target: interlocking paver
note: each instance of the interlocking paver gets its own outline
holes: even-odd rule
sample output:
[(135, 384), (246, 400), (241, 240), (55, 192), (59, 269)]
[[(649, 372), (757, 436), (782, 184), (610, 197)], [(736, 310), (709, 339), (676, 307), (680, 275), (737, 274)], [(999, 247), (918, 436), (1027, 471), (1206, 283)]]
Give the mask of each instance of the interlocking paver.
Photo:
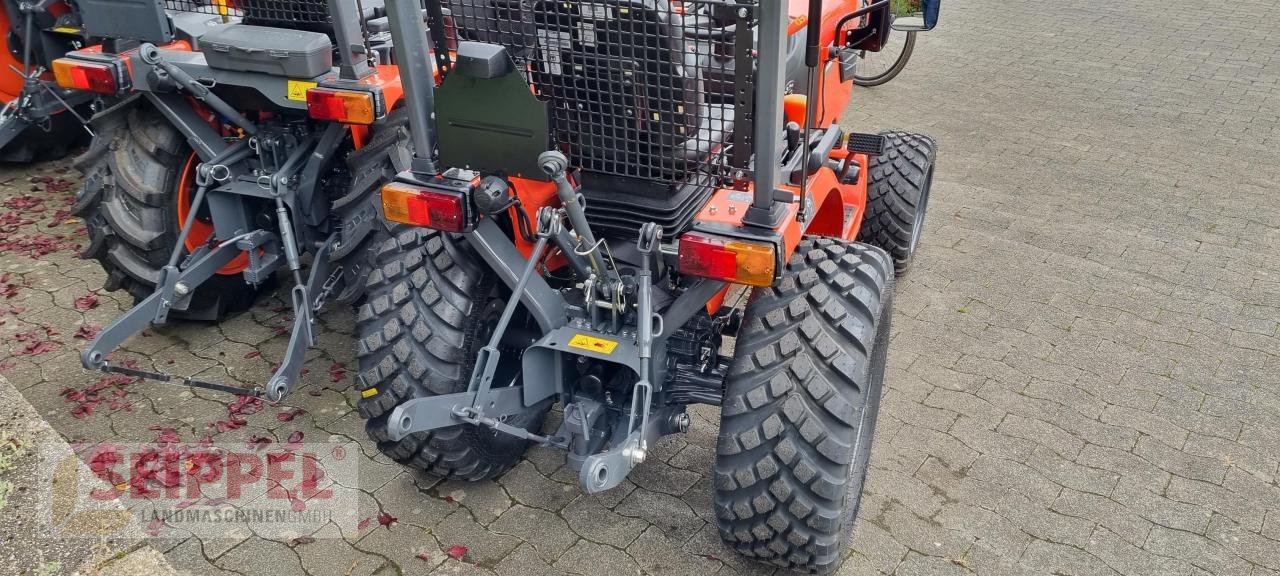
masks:
[[(1163, 574), (1264, 576), (1280, 571), (1280, 252), (1280, 31), (1280, 6), (1266, 0), (1238, 0), (1227, 10), (1191, 9), (1154, 0), (1035, 3), (972, 0), (947, 4), (940, 29), (922, 35), (907, 71), (887, 86), (857, 91), (846, 124), (860, 132), (902, 127), (931, 133), (942, 149), (922, 249), (911, 274), (899, 281), (886, 393), (858, 528), (842, 574)], [(718, 542), (708, 469), (714, 459), (718, 410), (696, 406), (690, 433), (658, 443), (629, 483), (604, 494), (583, 495), (561, 453), (537, 448), (503, 478), (482, 484), (442, 483), (402, 470), (366, 439), (350, 377), (329, 381), (333, 362), (353, 366), (350, 312), (326, 312), (300, 390), (279, 409), (303, 408), (308, 414), (284, 425), (270, 408), (250, 417), (245, 428), (211, 435), (222, 443), (302, 431), (308, 440), (360, 442), (360, 503), (351, 520), (370, 519), (384, 509), (399, 519), (393, 525), (321, 529), (346, 540), (290, 546), (246, 534), (233, 538), (154, 541), (176, 567), (200, 574), (220, 572), (466, 574), (770, 574), (774, 570), (743, 561)], [(0, 252), (0, 270), (14, 277), (18, 294), (0, 301), (0, 370), (62, 434), (75, 441), (147, 442), (163, 422), (191, 441), (226, 414), (227, 397), (147, 382), (127, 387), (132, 412), (104, 406), (85, 418), (74, 418), (59, 391), (96, 380), (78, 368), (76, 327), (107, 324), (131, 303), (126, 295), (102, 292), (96, 309), (75, 310), (74, 300), (103, 284), (101, 269), (64, 251), (37, 258)], [(119, 354), (149, 368), (247, 384), (260, 384), (286, 344), (278, 332), (286, 292), (219, 326), (179, 322), (131, 339)], [(0, 167), (0, 199), (30, 193), (60, 207), (63, 195), (44, 190), (31, 176), (73, 177), (64, 161), (30, 167)], [(54, 352), (20, 356), (13, 335), (47, 325), (59, 332)], [(77, 222), (50, 227), (39, 221), (16, 232), (76, 237)], [(469, 549), (460, 561), (445, 556), (453, 544)]]

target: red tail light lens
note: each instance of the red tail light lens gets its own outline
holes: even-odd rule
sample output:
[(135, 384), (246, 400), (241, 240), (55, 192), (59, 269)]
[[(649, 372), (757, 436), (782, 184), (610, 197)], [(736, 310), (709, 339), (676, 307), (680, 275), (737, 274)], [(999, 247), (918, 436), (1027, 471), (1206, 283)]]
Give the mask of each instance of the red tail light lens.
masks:
[(361, 91), (324, 88), (310, 88), (306, 95), (309, 115), (312, 119), (350, 124), (372, 124), (377, 118), (377, 105), (374, 93)]
[(119, 92), (120, 86), (118, 66), (113, 64), (89, 62), (68, 58), (60, 58), (53, 61), (52, 67), (57, 84), (63, 88), (107, 94), (115, 94)]
[(420, 188), (393, 181), (382, 188), (382, 201), (385, 217), (392, 221), (449, 232), (462, 232), (466, 226), (466, 213), (463, 195)]
[(681, 237), (679, 248), (679, 271), (684, 274), (721, 280), (733, 283), (757, 286), (771, 286), (777, 270), (776, 249), (772, 244), (760, 243), (711, 236), (698, 233), (688, 233)]

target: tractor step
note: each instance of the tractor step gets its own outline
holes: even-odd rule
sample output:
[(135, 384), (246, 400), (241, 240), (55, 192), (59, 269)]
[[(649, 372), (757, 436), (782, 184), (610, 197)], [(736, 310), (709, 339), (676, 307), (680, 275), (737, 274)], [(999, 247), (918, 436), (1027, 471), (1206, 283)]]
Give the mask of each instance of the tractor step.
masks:
[(880, 134), (855, 133), (855, 132), (848, 135), (847, 150), (854, 152), (870, 155), (880, 155), (883, 151), (885, 138)]

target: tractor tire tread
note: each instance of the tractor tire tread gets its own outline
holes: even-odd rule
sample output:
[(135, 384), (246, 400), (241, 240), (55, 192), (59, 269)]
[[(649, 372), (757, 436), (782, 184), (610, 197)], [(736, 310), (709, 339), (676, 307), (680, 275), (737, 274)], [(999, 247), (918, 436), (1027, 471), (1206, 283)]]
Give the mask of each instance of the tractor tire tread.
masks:
[(806, 238), (795, 252), (786, 275), (771, 288), (758, 289), (747, 309), (727, 380), (713, 477), (714, 507), (725, 544), (747, 556), (783, 567), (821, 573), (835, 569), (850, 535), (870, 447), (859, 444), (874, 428), (887, 345), (888, 324), (894, 283), (893, 262), (885, 252), (872, 246), (824, 238)]
[[(477, 264), (479, 258), (462, 239), (437, 231), (397, 225), (376, 250), (376, 264), (367, 277), (367, 292), (357, 312), (356, 354), (361, 367), (356, 382), (362, 397), (356, 408), (366, 420), (366, 431), (383, 453), (404, 465), (423, 470), (433, 476), (475, 481), (496, 477), (515, 465), (528, 447), (528, 442), (464, 424), (429, 432), (416, 432), (396, 442), (386, 432), (388, 416), (396, 407), (411, 399), (466, 391), (474, 366), (478, 325), (475, 316), (484, 305), (489, 283), (497, 281), (491, 272)], [(541, 416), (531, 418), (540, 425)]]
[(870, 160), (866, 209), (858, 240), (881, 248), (892, 256), (896, 273), (900, 277), (910, 269), (913, 252), (912, 236), (916, 217), (924, 217), (917, 210), (918, 204), (930, 183), (933, 162), (936, 156), (936, 143), (928, 136), (898, 131), (882, 132), (885, 142), (883, 152)]
[[(150, 296), (177, 240), (179, 226), (176, 215), (176, 192), (184, 161), (185, 139), (159, 112), (149, 106), (139, 105), (120, 114), (111, 115), (95, 125), (95, 137), (85, 151), (73, 163), (85, 176), (71, 211), (85, 221), (89, 240), (81, 252), (84, 258), (98, 260), (108, 275), (103, 288), (111, 291), (124, 289), (137, 301)], [(171, 317), (215, 322), (231, 313), (249, 308), (255, 300), (259, 290), (247, 289), (241, 277), (216, 275), (198, 287), (187, 310), (172, 310)]]

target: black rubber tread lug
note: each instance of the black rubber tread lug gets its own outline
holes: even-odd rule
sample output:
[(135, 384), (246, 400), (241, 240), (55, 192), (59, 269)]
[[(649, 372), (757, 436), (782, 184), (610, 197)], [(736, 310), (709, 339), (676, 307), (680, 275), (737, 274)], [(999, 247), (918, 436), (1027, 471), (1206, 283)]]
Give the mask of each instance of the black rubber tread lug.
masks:
[(806, 238), (796, 251), (782, 280), (770, 288), (758, 289), (747, 308), (727, 381), (713, 478), (714, 506), (724, 542), (744, 555), (786, 568), (822, 573), (836, 569), (849, 540), (866, 471), (882, 385), (894, 283), (893, 262), (889, 255), (874, 246), (825, 238)]
[[(356, 408), (366, 421), (366, 431), (383, 453), (402, 464), (423, 470), (432, 475), (475, 481), (498, 476), (516, 464), (528, 446), (528, 442), (471, 425), (461, 425), (426, 433), (415, 433), (399, 441), (391, 441), (386, 432), (386, 420), (392, 409), (410, 399), (466, 391), (480, 345), (477, 331), (482, 328), (481, 312), (491, 296), (490, 288), (497, 280), (492, 272), (476, 263), (479, 259), (463, 239), (432, 230), (397, 225), (375, 246), (376, 262), (367, 279), (366, 295), (357, 311), (356, 355), (360, 364), (356, 383), (363, 395)], [(541, 405), (508, 422), (536, 430), (546, 412)]]
[(857, 240), (882, 248), (892, 256), (897, 275), (901, 276), (909, 270), (912, 258), (912, 234), (916, 217), (925, 217), (917, 209), (922, 193), (926, 193), (931, 184), (937, 144), (928, 136), (897, 131), (882, 132), (885, 141), (883, 153), (870, 159), (866, 210)]

